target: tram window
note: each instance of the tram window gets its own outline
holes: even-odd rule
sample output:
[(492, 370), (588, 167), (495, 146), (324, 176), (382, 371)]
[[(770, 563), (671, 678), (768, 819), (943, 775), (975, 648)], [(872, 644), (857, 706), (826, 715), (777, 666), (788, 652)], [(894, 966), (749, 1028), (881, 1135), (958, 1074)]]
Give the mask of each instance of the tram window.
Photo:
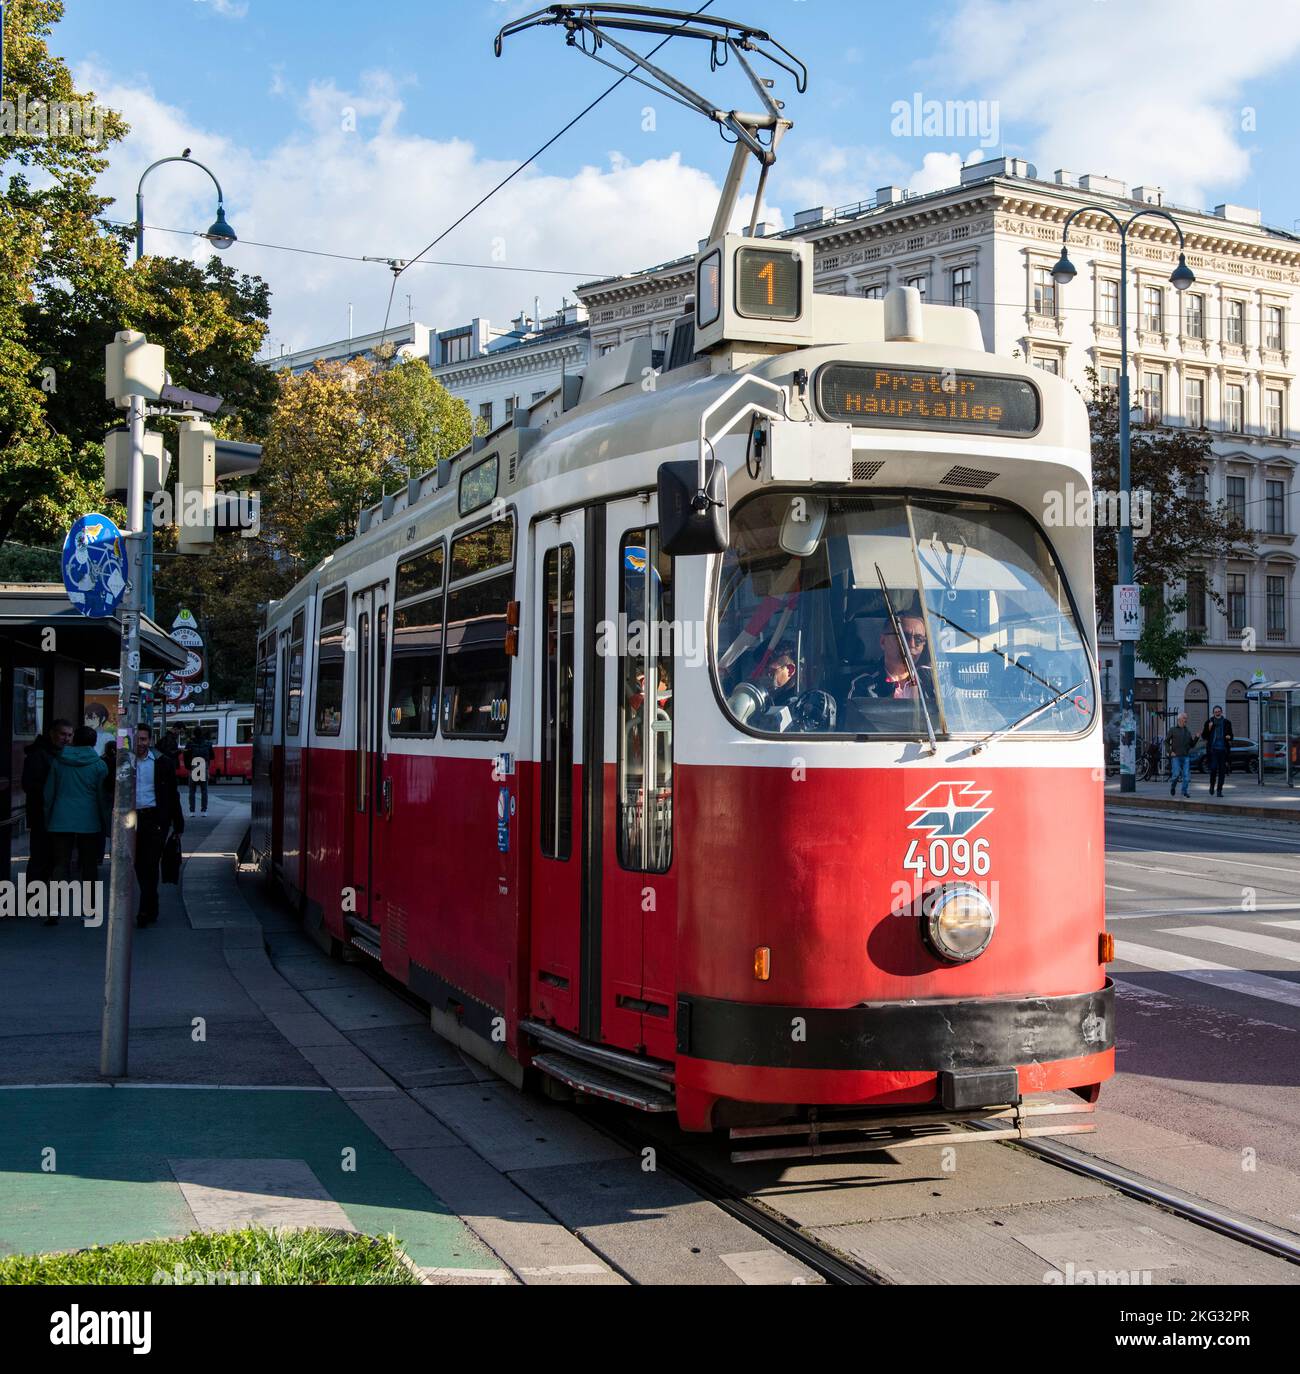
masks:
[(542, 767), (541, 850), (546, 857), (567, 861), (571, 853), (574, 717), (574, 634), (575, 558), (572, 544), (547, 550), (543, 562), (542, 588), (545, 643), (541, 700), (541, 763)]
[(913, 737), (1015, 730), (1071, 734), (1086, 729), (1094, 714), (1092, 670), (1065, 583), (1046, 541), (1022, 511), (989, 501), (891, 496), (833, 500), (765, 493), (732, 513), (732, 544), (721, 569), (715, 648), (718, 677), (732, 717), (749, 731), (762, 734), (807, 733)]
[(271, 634), (263, 643), (258, 675), (256, 711), (257, 733), (262, 736), (272, 735), (274, 723), (275, 686), (276, 670), (275, 636)]
[(288, 694), (286, 736), (299, 737), (301, 726), (302, 687), (304, 650), (304, 611), (300, 608), (293, 617), (288, 677)]
[(508, 573), (449, 591), (447, 601), (442, 708), (443, 731), (449, 736), (504, 737), (507, 728), (510, 660), (505, 651), (507, 607), (511, 597), (512, 575)]
[(438, 594), (400, 606), (395, 610), (393, 622), (393, 653), (389, 707), (389, 730), (393, 736), (431, 736), (436, 732), (438, 690), (443, 641), (442, 596)]
[(626, 531), (620, 545), (620, 635), (618, 667), (618, 855), (621, 866), (632, 871), (666, 872), (672, 860), (673, 738), (673, 563), (660, 551), (657, 526)]
[(459, 536), (452, 542), (443, 649), (442, 728), (445, 735), (491, 738), (505, 737), (508, 723), (510, 659), (505, 650), (507, 608), (512, 595), (513, 573), (509, 571), (485, 578), (483, 574), (512, 560), (514, 523), (509, 517)]
[(411, 598), (441, 591), (443, 575), (444, 547), (439, 543), (431, 548), (398, 564), (397, 571), (395, 600), (399, 604)]
[(323, 599), (321, 606), (320, 632), (318, 637), (315, 706), (315, 733), (320, 736), (337, 736), (341, 733), (344, 670), (344, 619), (346, 606), (345, 589), (340, 589)]
[(253, 724), (251, 719), (246, 718), (236, 721), (236, 744), (245, 745), (252, 742)]
[(370, 696), (371, 647), (370, 642), (370, 613), (362, 611), (358, 614), (356, 627), (357, 652), (354, 656), (356, 671), (356, 729), (355, 733), (356, 785), (356, 811), (365, 812), (368, 802), (369, 761), (371, 740)]

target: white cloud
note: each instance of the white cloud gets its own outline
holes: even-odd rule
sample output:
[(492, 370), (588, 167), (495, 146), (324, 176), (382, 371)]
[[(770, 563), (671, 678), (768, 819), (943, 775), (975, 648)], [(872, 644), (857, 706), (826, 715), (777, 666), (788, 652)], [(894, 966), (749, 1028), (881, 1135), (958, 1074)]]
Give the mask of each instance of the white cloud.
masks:
[[(84, 68), (77, 78), (105, 103), (123, 112), (132, 128), (127, 140), (115, 148), (100, 189), (116, 197), (116, 218), (133, 216), (135, 185), (145, 165), (188, 147), (221, 178), (227, 215), (242, 241), (224, 256), (232, 266), (264, 276), (273, 292), (273, 352), (345, 337), (350, 302), (357, 334), (381, 327), (392, 281), (388, 267), (254, 248), (253, 240), (342, 254), (411, 257), (515, 167), (513, 163), (484, 158), (470, 142), (455, 138), (434, 139), (402, 129), (402, 83), (388, 72), (366, 72), (355, 91), (320, 82), (296, 97), (296, 115), (279, 144), (260, 154), (205, 129), (140, 85), (116, 83), (103, 70)], [(565, 269), (572, 277), (416, 265), (398, 283), (390, 322), (406, 321), (408, 292), (416, 319), (444, 328), (481, 315), (503, 323), (539, 296), (545, 313), (584, 279), (635, 269), (690, 252), (709, 229), (720, 188), (714, 177), (671, 152), (635, 160), (624, 150), (611, 150), (605, 163), (559, 177), (530, 166), (428, 255), (432, 259)], [(216, 192), (199, 170), (171, 163), (150, 176), (145, 188), (147, 224), (202, 230), (213, 218)], [(147, 248), (206, 260), (211, 251), (206, 242), (152, 232), (145, 235)], [(747, 217), (753, 198), (742, 198), (735, 222)], [(783, 223), (774, 206), (764, 215), (770, 224)]]
[(221, 16), (238, 19), (246, 16), (249, 7), (246, 0), (195, 0), (195, 3), (208, 5), (213, 12)]
[(925, 67), (925, 95), (942, 99), (963, 95), (998, 101), (1002, 136), (1008, 147), (1026, 150), (1047, 178), (1055, 168), (1112, 175), (1128, 182), (1161, 184), (1172, 199), (1200, 206), (1249, 175), (1252, 132), (1242, 112), (1252, 105), (1252, 83), (1274, 73), (1300, 53), (1300, 5), (1278, 5), (1275, 0), (1238, 0), (1228, 9), (1218, 0), (1143, 0), (1142, 4), (1078, 3), (1063, 11), (1034, 0), (964, 0), (957, 12), (945, 18), (939, 52)]

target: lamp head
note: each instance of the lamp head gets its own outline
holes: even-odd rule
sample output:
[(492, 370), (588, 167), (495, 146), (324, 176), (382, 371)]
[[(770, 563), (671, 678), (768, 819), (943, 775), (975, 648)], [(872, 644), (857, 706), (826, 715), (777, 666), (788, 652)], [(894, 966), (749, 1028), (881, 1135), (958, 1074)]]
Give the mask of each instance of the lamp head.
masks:
[(1061, 257), (1052, 269), (1051, 274), (1054, 282), (1059, 286), (1066, 286), (1076, 277), (1077, 271), (1069, 259), (1065, 247), (1063, 246)]
[(237, 235), (226, 219), (222, 205), (218, 204), (217, 217), (204, 236), (219, 250), (224, 251), (234, 244), (237, 240)]
[(1184, 254), (1180, 252), (1177, 266), (1171, 274), (1170, 280), (1177, 291), (1183, 292), (1197, 280), (1191, 269), (1187, 266)]

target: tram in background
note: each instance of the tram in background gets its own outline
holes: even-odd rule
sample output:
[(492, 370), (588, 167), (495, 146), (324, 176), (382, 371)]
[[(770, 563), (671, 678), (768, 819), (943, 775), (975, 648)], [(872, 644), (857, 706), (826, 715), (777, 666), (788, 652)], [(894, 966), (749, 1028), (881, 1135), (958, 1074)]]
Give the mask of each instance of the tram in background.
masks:
[(213, 753), (209, 768), (209, 781), (238, 780), (245, 783), (253, 781), (253, 705), (249, 703), (218, 703), (210, 706), (187, 705), (177, 708), (169, 708), (166, 717), (166, 728), (176, 733), (179, 741), (178, 760), (178, 779), (188, 780), (188, 769), (185, 757), (185, 750), (191, 730), (196, 727), (212, 747)]
[(687, 1130), (804, 1122), (844, 1109), (924, 1107), (949, 1117), (1019, 1104), (1031, 1092), (1073, 1088), (1084, 1111), (1113, 1070), (1112, 986), (1105, 972), (1102, 750), (1094, 633), (1091, 529), (1040, 525), (1047, 493), (1091, 488), (1086, 408), (1065, 381), (985, 352), (974, 311), (926, 304), (908, 287), (877, 301), (814, 295), (808, 244), (725, 234), (698, 255), (696, 299), (677, 323), (665, 369), (653, 373), (648, 338), (626, 343), (361, 517), (357, 534), (265, 613), (257, 657), (253, 848), (326, 946), (361, 951), (430, 1003), (434, 1027), (518, 1084), (529, 1067), (582, 1093), (675, 1113)]

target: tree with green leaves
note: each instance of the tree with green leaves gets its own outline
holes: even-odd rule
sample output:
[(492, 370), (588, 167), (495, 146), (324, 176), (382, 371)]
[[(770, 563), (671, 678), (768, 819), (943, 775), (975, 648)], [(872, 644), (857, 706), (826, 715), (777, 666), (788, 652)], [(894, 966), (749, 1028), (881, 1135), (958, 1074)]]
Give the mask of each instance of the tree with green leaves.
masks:
[(354, 535), (360, 511), (469, 443), (475, 429), (467, 404), (449, 394), (421, 359), (405, 359), (386, 369), (360, 358), (348, 363), (320, 362), (304, 374), (278, 373), (280, 392), (265, 443), (259, 483), (266, 504), (269, 537), (304, 571)]
[[(1203, 497), (1204, 478), (1213, 457), (1208, 431), (1188, 427), (1138, 424), (1130, 430), (1130, 486), (1135, 496), (1131, 510), (1135, 518), (1139, 510), (1138, 495), (1149, 504), (1150, 529), (1143, 534), (1134, 519), (1134, 580), (1144, 588), (1145, 626), (1136, 654), (1163, 680), (1177, 679), (1191, 672), (1186, 653), (1200, 638), (1179, 624), (1188, 602), (1181, 590), (1191, 575), (1203, 572), (1228, 555), (1252, 557), (1258, 548), (1255, 533), (1222, 501), (1212, 503)], [(1089, 402), (1094, 492), (1105, 498), (1119, 493), (1119, 415), (1117, 395), (1099, 388), (1092, 373), (1093, 395)], [(1118, 579), (1118, 540), (1116, 527), (1099, 523), (1094, 526), (1095, 583), (1099, 620), (1110, 615), (1112, 590)], [(1206, 576), (1205, 586), (1210, 597), (1221, 607), (1224, 601)]]

